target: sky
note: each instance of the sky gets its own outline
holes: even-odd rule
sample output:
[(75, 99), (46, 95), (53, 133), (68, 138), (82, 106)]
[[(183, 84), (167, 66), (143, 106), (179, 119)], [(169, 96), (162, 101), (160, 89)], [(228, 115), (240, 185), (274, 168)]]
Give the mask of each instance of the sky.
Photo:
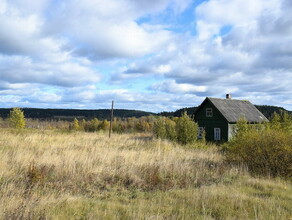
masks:
[(141, 110), (154, 112), (173, 111), (179, 108), (197, 106), (207, 97), (225, 98), (225, 94), (230, 93), (234, 99), (250, 100), (253, 104), (280, 106), (292, 111), (292, 0), (105, 0), (0, 0), (0, 108), (15, 107), (60, 108), (79, 109), (102, 109), (111, 107), (111, 101), (115, 100), (115, 108)]

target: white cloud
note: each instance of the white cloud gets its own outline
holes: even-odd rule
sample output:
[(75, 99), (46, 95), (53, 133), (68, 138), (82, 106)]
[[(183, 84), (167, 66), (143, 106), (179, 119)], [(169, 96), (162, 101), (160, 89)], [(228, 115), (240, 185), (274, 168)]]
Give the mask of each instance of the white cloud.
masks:
[(1, 80), (11, 83), (37, 83), (53, 85), (64, 86), (66, 87), (71, 86), (78, 86), (83, 85), (89, 83), (96, 82), (100, 80), (99, 74), (95, 71), (90, 68), (77, 63), (73, 63), (69, 61), (56, 65), (53, 63), (47, 63), (43, 61), (39, 61), (37, 62), (28, 57), (18, 56), (0, 56), (0, 74)]
[(256, 1), (252, 0), (215, 0), (217, 1), (212, 0), (204, 3), (200, 5), (196, 8), (196, 13), (198, 17), (198, 26), (199, 36), (204, 40), (207, 36), (211, 37), (219, 32), (221, 28), (227, 25), (242, 27), (243, 26), (245, 27), (251, 25), (257, 21), (258, 17), (262, 15), (263, 13), (278, 14), (280, 9), (280, 0), (269, 0), (271, 1), (259, 0)]
[(154, 72), (161, 73), (167, 73), (171, 71), (171, 66), (169, 65), (160, 65), (155, 68), (157, 70)]
[(63, 98), (59, 95), (48, 92), (40, 91), (38, 91), (29, 96), (29, 98), (25, 97), (22, 98), (22, 101), (25, 102), (34, 103), (38, 103), (43, 104), (43, 103), (47, 104), (51, 103), (52, 104), (57, 103), (62, 100), (60, 99)]
[(170, 31), (164, 30), (162, 26), (144, 25), (138, 25), (136, 19), (158, 11), (162, 10), (170, 4), (168, 1), (158, 1), (150, 3), (145, 1), (119, 0), (95, 0), (97, 1), (88, 0), (84, 1), (70, 0), (71, 1), (59, 2), (58, 5), (59, 10), (55, 10), (50, 17), (49, 22), (43, 31), (51, 35), (61, 37), (74, 36), (69, 38), (68, 46), (74, 51), (75, 55), (88, 57), (94, 60), (116, 57), (133, 57), (140, 56), (157, 51), (168, 41), (171, 40), (172, 35)]
[(183, 83), (180, 84), (175, 82), (174, 80), (170, 80), (163, 82), (154, 84), (151, 88), (152, 89), (158, 91), (160, 91), (170, 93), (182, 93), (180, 94), (195, 93), (205, 92), (207, 91), (207, 87), (205, 86), (196, 86), (191, 84)]

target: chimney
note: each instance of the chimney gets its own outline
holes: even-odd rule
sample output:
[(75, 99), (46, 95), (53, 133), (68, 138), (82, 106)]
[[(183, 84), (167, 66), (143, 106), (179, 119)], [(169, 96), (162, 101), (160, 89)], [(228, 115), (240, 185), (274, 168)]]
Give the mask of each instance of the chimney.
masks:
[(231, 99), (231, 94), (226, 94), (226, 99)]

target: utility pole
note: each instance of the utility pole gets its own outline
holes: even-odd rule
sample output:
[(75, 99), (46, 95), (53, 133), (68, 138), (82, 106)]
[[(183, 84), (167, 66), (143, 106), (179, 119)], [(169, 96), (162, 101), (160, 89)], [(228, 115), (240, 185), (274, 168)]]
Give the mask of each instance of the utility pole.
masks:
[(111, 138), (112, 127), (113, 119), (113, 111), (114, 101), (112, 101), (111, 115), (110, 118), (110, 125), (109, 134), (109, 138)]

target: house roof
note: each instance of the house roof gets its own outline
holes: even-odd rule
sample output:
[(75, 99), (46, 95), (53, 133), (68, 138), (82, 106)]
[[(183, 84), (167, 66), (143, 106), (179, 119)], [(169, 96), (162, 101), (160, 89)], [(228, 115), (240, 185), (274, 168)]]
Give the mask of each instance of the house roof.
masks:
[(212, 98), (207, 97), (205, 101), (203, 103), (207, 100), (209, 100), (219, 111), (229, 123), (235, 123), (241, 118), (245, 118), (248, 122), (253, 123), (257, 123), (267, 121), (269, 120), (250, 102), (245, 100), (226, 99)]

